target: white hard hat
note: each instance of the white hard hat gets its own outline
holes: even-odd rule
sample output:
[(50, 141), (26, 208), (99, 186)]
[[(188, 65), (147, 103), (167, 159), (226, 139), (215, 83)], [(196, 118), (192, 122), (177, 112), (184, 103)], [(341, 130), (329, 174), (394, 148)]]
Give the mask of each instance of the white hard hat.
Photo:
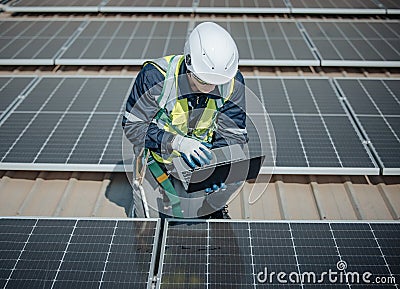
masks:
[(232, 37), (225, 29), (213, 22), (204, 22), (195, 27), (185, 44), (184, 51), (186, 64), (188, 69), (192, 72), (199, 78), (205, 82), (218, 85), (226, 83), (232, 79), (237, 73), (239, 56), (237, 47)]

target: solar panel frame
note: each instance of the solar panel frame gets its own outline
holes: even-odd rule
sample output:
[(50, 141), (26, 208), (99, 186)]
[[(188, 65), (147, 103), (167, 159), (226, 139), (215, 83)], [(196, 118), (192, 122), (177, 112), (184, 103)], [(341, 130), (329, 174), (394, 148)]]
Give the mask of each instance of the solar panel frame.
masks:
[(225, 5), (221, 5), (217, 3), (217, 5), (212, 6), (208, 3), (203, 5), (204, 0), (200, 0), (198, 5), (194, 5), (194, 13), (229, 13), (233, 14), (237, 13), (242, 14), (244, 13), (249, 14), (271, 13), (284, 14), (290, 14), (290, 8), (286, 4), (284, 0), (269, 0), (268, 3), (260, 1), (247, 1), (246, 3), (242, 2), (238, 5), (232, 5), (232, 3), (227, 4), (225, 1)]
[(387, 9), (386, 12), (387, 10), (387, 14), (392, 15), (399, 15), (400, 13), (400, 9)]
[[(35, 82), (26, 93), (27, 98), (22, 99), (0, 123), (0, 129), (7, 131), (3, 141), (2, 156), (0, 164), (0, 168), (4, 168), (19, 170), (96, 171), (125, 171), (120, 146), (122, 142), (122, 130), (119, 126), (123, 109), (133, 83), (134, 78), (126, 76), (91, 76), (87, 75), (71, 76), (62, 76), (52, 75), (38, 77)], [(101, 95), (105, 95), (120, 80), (130, 84), (123, 88), (125, 92), (118, 104), (111, 105), (108, 98), (79, 99), (78, 96), (83, 95), (85, 91), (94, 93), (90, 87), (97, 81), (105, 81), (106, 85)], [(75, 80), (82, 80), (77, 86), (62, 82)], [(89, 128), (93, 125), (99, 129), (101, 135)], [(83, 130), (76, 130), (75, 126), (77, 123), (84, 126)], [(101, 134), (107, 127), (111, 128), (106, 135)], [(66, 93), (55, 96), (56, 91)], [(50, 91), (44, 94), (42, 88)], [(117, 141), (110, 138), (118, 136)], [(30, 98), (36, 97), (30, 103)], [(35, 140), (40, 143), (35, 145)], [(65, 89), (61, 90), (63, 84)], [(67, 139), (64, 135), (68, 135)]]
[[(251, 87), (256, 95), (260, 95), (261, 102), (264, 106), (274, 128), (276, 140), (275, 167), (262, 166), (260, 174), (270, 174), (271, 170), (275, 174), (328, 174), (337, 175), (341, 174), (360, 175), (379, 175), (379, 167), (357, 126), (336, 90), (332, 79), (325, 77), (314, 77), (284, 76), (280, 77), (270, 76), (248, 76), (245, 80), (259, 81), (257, 90)], [(300, 96), (299, 87), (294, 87), (295, 93), (290, 94), (287, 90), (285, 81), (297, 81), (295, 80), (308, 82), (307, 89), (312, 91), (313, 95), (307, 96), (310, 105), (304, 104), (305, 98)], [(331, 89), (330, 93), (334, 94), (335, 98), (331, 100), (324, 100), (323, 96), (316, 95), (318, 88), (311, 88), (309, 81), (317, 81), (319, 80), (326, 81)], [(321, 141), (330, 141), (332, 160), (327, 163), (328, 157), (323, 151), (321, 156), (313, 152), (318, 150), (312, 149)], [(349, 144), (343, 143), (339, 133), (340, 129), (342, 134), (347, 132), (347, 139), (357, 141), (357, 148), (362, 149), (362, 152), (352, 150)], [(278, 82), (263, 89), (261, 80), (276, 81)], [(361, 157), (363, 165), (355, 165), (357, 161), (351, 159)], [(315, 125), (319, 125), (323, 133), (314, 130)], [(338, 132), (335, 124), (338, 120), (341, 124)], [(279, 97), (286, 97), (287, 101), (283, 104)], [(299, 101), (299, 105), (289, 103), (293, 101)], [(283, 91), (276, 90), (282, 85)], [(364, 165), (368, 158), (369, 166)], [(279, 98), (274, 102), (274, 95)], [(250, 112), (252, 114), (257, 115), (261, 113)], [(336, 107), (332, 110), (334, 103), (336, 103)], [(310, 137), (303, 136), (311, 133)], [(268, 106), (271, 99), (272, 106)], [(338, 165), (332, 164), (338, 161)], [(271, 91), (269, 96), (265, 95)], [(281, 153), (285, 150), (287, 154)], [(296, 154), (297, 150), (301, 155)], [(289, 132), (292, 127), (292, 133)]]
[[(322, 21), (308, 20), (303, 20), (298, 23), (304, 28), (307, 37), (311, 44), (315, 49), (321, 62), (321, 66), (367, 67), (398, 67), (400, 62), (400, 51), (396, 50), (398, 39), (400, 35), (396, 30), (391, 27), (396, 25), (400, 26), (400, 22), (395, 20), (378, 21), (369, 21), (359, 20), (355, 21), (343, 20), (326, 20)], [(384, 33), (388, 35), (390, 31), (391, 36), (384, 37), (378, 28), (385, 29)], [(366, 29), (370, 31), (363, 31), (369, 35), (360, 32)], [(328, 34), (332, 34), (331, 38)], [(386, 52), (382, 52), (385, 48)]]
[[(366, 122), (367, 119), (373, 119), (372, 123), (377, 125), (383, 120), (380, 130), (379, 128), (380, 133), (386, 133), (388, 134), (386, 138), (381, 138), (384, 143), (388, 136), (394, 137), (400, 146), (400, 135), (390, 123), (387, 119), (391, 119), (392, 118), (400, 120), (400, 114), (396, 114), (396, 106), (392, 107), (394, 113), (390, 114), (382, 112), (379, 103), (372, 99), (371, 95), (365, 91), (366, 87), (362, 87), (367, 98), (365, 101), (359, 101), (360, 106), (354, 107), (348, 98), (353, 96), (347, 96), (340, 83), (341, 80), (371, 81), (398, 81), (400, 84), (400, 78), (386, 78), (370, 77), (366, 79), (357, 77), (335, 77), (334, 81), (338, 90), (343, 97), (347, 106), (365, 139), (368, 146), (372, 152), (380, 167), (383, 175), (400, 175), (400, 163), (398, 167), (388, 166), (380, 154), (382, 147), (379, 147), (379, 138), (376, 136), (372, 136), (373, 132), (369, 130), (369, 126)], [(391, 148), (387, 143), (384, 148), (389, 149), (394, 149), (399, 147), (395, 145)], [(391, 91), (391, 95), (395, 98), (400, 97), (396, 95)], [(374, 106), (369, 108), (366, 107), (371, 102)], [(397, 149), (397, 159), (399, 156), (400, 150)], [(400, 105), (398, 99), (396, 104)], [(393, 152), (396, 157), (396, 150)], [(374, 108), (374, 112), (369, 110)], [(360, 113), (356, 111), (361, 109)]]
[[(7, 279), (0, 279), (1, 285), (5, 287), (10, 282), (26, 281), (23, 277), (27, 274), (20, 274), (21, 279), (13, 277), (17, 271), (28, 271), (33, 269), (35, 273), (29, 281), (31, 286), (37, 281), (45, 288), (48, 275), (52, 266), (56, 269), (55, 276), (47, 283), (51, 282), (51, 289), (56, 282), (61, 282), (61, 274), (67, 274), (67, 283), (60, 286), (71, 286), (71, 282), (77, 287), (82, 279), (86, 287), (90, 282), (101, 283), (95, 287), (99, 288), (106, 282), (120, 282), (124, 280), (106, 280), (108, 272), (120, 273), (119, 278), (124, 277), (122, 272), (113, 270), (113, 265), (126, 263), (129, 258), (122, 260), (112, 255), (124, 254), (124, 256), (131, 255), (125, 250), (119, 252), (114, 246), (128, 247), (132, 245), (136, 245), (136, 241), (126, 240), (125, 235), (117, 233), (118, 229), (123, 231), (131, 228), (125, 226), (129, 223), (154, 223), (154, 233), (151, 244), (145, 244), (151, 247), (151, 251), (139, 249), (135, 255), (146, 254), (151, 256), (143, 264), (149, 264), (145, 283), (147, 289), (152, 288), (153, 279), (156, 262), (157, 250), (161, 224), (161, 219), (146, 219), (136, 218), (132, 219), (112, 218), (93, 218), (81, 217), (75, 218), (35, 217), (27, 217), (1, 216), (0, 222), (10, 220), (25, 222), (29, 222), (32, 229), (27, 231), (27, 240), (21, 240), (24, 245), (20, 250), (15, 251), (16, 237), (13, 238), (14, 244), (11, 249), (20, 254), (17, 258), (7, 259), (15, 262)], [(99, 268), (86, 266), (86, 274), (79, 276), (80, 272), (74, 271), (75, 265), (85, 252), (91, 254), (90, 258), (84, 256), (83, 262), (89, 262), (93, 266), (99, 263)], [(56, 228), (54, 222), (67, 223), (72, 229), (71, 233), (67, 231), (64, 226)], [(21, 227), (13, 227), (11, 234), (16, 235), (24, 233)], [(35, 266), (26, 268), (17, 268), (22, 261), (27, 263), (31, 262)], [(41, 245), (42, 241), (37, 236), (46, 236), (46, 249)], [(21, 259), (24, 252), (32, 252), (28, 259)], [(133, 280), (131, 274), (130, 279), (126, 280), (128, 284), (137, 284), (137, 280)], [(99, 253), (107, 255), (103, 263), (98, 257)], [(43, 251), (52, 252), (45, 255), (49, 258), (43, 261), (44, 255), (38, 253)], [(110, 242), (106, 242), (107, 231), (112, 234)], [(53, 231), (49, 234), (44, 227), (52, 227)], [(46, 280), (42, 281), (39, 277), (45, 273)], [(67, 255), (71, 255), (72, 260), (66, 261)], [(101, 272), (101, 278), (92, 274)], [(104, 227), (105, 222), (113, 226)], [(85, 245), (86, 247), (80, 249), (78, 245)], [(92, 238), (94, 243), (86, 243)], [(60, 240), (61, 236), (65, 236), (64, 240)], [(30, 242), (36, 236), (36, 241)], [(87, 228), (89, 223), (94, 225)], [(54, 250), (49, 249), (53, 244)], [(71, 251), (69, 246), (74, 246)], [(44, 265), (46, 269), (40, 269)], [(60, 246), (66, 245), (65, 249)], [(111, 271), (106, 270), (107, 266)], [(64, 271), (62, 267), (67, 267)], [(5, 257), (10, 258), (9, 254)]]
[(99, 12), (107, 12), (116, 13), (120, 12), (135, 13), (194, 13), (193, 0), (183, 0), (184, 4), (180, 3), (175, 5), (173, 1), (166, 0), (162, 0), (157, 2), (153, 2), (143, 1), (139, 0), (134, 2), (125, 0), (110, 0), (105, 3), (99, 7)]
[(335, 8), (328, 5), (327, 7), (308, 7), (302, 2), (292, 0), (293, 4), (289, 1), (279, 0), (269, 0), (269, 4), (262, 3), (255, 0), (255, 2), (243, 4), (230, 3), (229, 5), (218, 3), (214, 7), (207, 3), (203, 5), (204, 1), (196, 1), (186, 0), (182, 3), (171, 4), (171, 1), (165, 0), (156, 2), (148, 3), (139, 0), (134, 3), (124, 0), (95, 0), (89, 1), (85, 4), (73, 2), (64, 3), (64, 0), (59, 0), (55, 3), (46, 3), (41, 1), (25, 0), (3, 5), (3, 10), (12, 13), (52, 13), (63, 12), (94, 13), (98, 12), (109, 13), (205, 13), (252, 14), (268, 13), (273, 14), (366, 14), (399, 14), (400, 11), (393, 2), (387, 0), (377, 1), (369, 1), (367, 5), (354, 4), (353, 7), (349, 7), (348, 0), (344, 0)]
[(327, 3), (326, 1), (318, 2), (319, 8), (317, 5), (313, 6), (314, 2), (310, 4), (303, 1), (305, 0), (289, 0), (291, 8), (290, 12), (294, 14), (360, 14), (358, 15), (367, 14), (386, 14), (386, 10), (382, 7), (372, 0), (364, 1), (359, 0), (353, 4), (351, 0), (343, 0)]
[[(203, 220), (189, 220), (167, 219), (165, 223), (162, 238), (160, 260), (156, 289), (187, 286), (183, 288), (222, 288), (229, 285), (229, 288), (257, 288), (268, 284), (272, 287), (281, 286), (292, 288), (314, 287), (314, 283), (279, 283), (275, 275), (275, 282), (260, 283), (256, 278), (256, 274), (268, 267), (268, 272), (292, 272), (313, 272), (317, 274), (321, 271), (336, 270), (340, 273), (338, 262), (344, 263), (349, 272), (359, 272), (372, 271), (373, 275), (380, 275), (400, 278), (400, 272), (390, 270), (399, 268), (394, 265), (398, 251), (400, 235), (393, 235), (395, 227), (399, 228), (399, 222), (395, 220), (383, 221), (376, 221), (356, 220), (352, 221), (322, 220), (315, 221), (309, 220), (219, 220), (215, 219)], [(363, 253), (368, 250), (368, 256), (379, 262), (373, 269), (369, 268), (369, 259), (362, 258), (357, 250), (352, 253), (349, 247), (354, 247), (355, 238), (360, 243), (356, 246)], [(315, 284), (316, 287), (349, 288), (350, 282), (338, 283), (331, 283)], [(185, 280), (174, 268), (174, 264), (178, 264), (194, 277)], [(219, 229), (217, 225), (232, 226), (230, 235), (224, 233), (224, 228)], [(241, 273), (247, 273), (250, 282), (243, 284), (240, 277)], [(211, 233), (213, 225), (216, 233), (221, 230), (221, 236), (212, 238)], [(188, 228), (177, 229), (173, 227), (186, 224)], [(211, 258), (213, 254), (217, 256), (215, 265)], [(167, 272), (175, 275), (165, 274), (164, 267), (167, 267)], [(217, 275), (219, 279), (212, 279), (213, 274)], [(180, 254), (184, 254), (185, 258), (180, 258)], [(176, 282), (171, 282), (174, 275)], [(214, 265), (215, 271), (209, 268)], [(390, 248), (387, 244), (394, 244)], [(170, 253), (166, 253), (167, 247)]]
[(25, 13), (34, 13), (65, 12), (63, 13), (70, 12), (70, 13), (77, 12), (84, 12), (88, 13), (95, 12), (99, 12), (99, 8), (103, 1), (104, 0), (84, 0), (87, 2), (82, 4), (82, 1), (72, 1), (60, 0), (54, 1), (50, 1), (32, 0), (22, 0), (20, 1), (15, 1), (8, 4), (4, 5), (4, 10), (7, 12), (16, 13), (20, 12)]

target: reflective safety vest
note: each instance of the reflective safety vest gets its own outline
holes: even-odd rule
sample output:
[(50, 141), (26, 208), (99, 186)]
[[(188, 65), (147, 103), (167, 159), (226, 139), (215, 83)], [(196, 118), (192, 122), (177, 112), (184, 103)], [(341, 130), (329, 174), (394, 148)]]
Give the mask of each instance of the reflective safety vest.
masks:
[[(227, 83), (217, 86), (221, 97), (216, 99), (209, 98), (207, 105), (195, 128), (190, 131), (188, 127), (189, 111), (188, 98), (183, 98), (179, 99), (179, 93), (178, 80), (180, 68), (184, 59), (184, 55), (171, 55), (154, 60), (145, 62), (143, 66), (151, 63), (163, 74), (165, 78), (160, 96), (156, 99), (160, 108), (155, 119), (158, 127), (174, 134), (179, 134), (192, 137), (202, 141), (210, 143), (216, 128), (216, 119), (218, 111), (231, 96), (234, 90), (235, 78)], [(159, 155), (152, 151), (154, 159), (159, 162), (170, 163), (172, 158), (164, 159)], [(178, 152), (174, 152), (175, 156), (180, 154)]]

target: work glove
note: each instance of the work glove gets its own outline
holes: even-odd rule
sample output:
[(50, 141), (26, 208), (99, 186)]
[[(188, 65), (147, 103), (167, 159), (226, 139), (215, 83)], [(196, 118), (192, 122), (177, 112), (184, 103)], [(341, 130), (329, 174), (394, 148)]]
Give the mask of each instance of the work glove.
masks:
[(180, 135), (176, 135), (173, 140), (171, 144), (171, 148), (179, 152), (186, 163), (193, 169), (197, 166), (201, 167), (202, 166), (210, 163), (210, 161), (213, 157), (211, 151), (203, 144), (199, 141), (191, 138)]
[(225, 191), (227, 188), (226, 184), (222, 182), (220, 185), (214, 184), (213, 183), (212, 187), (208, 188), (205, 189), (205, 193), (209, 194), (217, 192), (221, 190), (221, 191)]

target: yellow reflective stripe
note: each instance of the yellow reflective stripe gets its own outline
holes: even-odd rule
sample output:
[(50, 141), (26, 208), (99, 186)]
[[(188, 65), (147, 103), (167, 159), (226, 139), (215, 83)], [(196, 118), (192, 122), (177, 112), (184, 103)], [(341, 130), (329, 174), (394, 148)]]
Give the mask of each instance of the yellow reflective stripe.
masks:
[(177, 65), (175, 69), (175, 79), (176, 91), (176, 95), (178, 95), (178, 80), (180, 67), (184, 59), (184, 55), (182, 55), (179, 59)]
[[(189, 112), (187, 99), (178, 99), (176, 102), (174, 107), (170, 114), (172, 122), (172, 124), (176, 127), (182, 132), (186, 134), (188, 130), (187, 124), (188, 120), (188, 110)], [(175, 131), (173, 130), (175, 129), (168, 130), (172, 132)]]
[(172, 162), (172, 158), (170, 158), (166, 160), (164, 159), (156, 153), (152, 151), (151, 152), (151, 153), (154, 159), (155, 160), (160, 163), (164, 163), (169, 164)]
[(197, 126), (193, 133), (196, 137), (203, 140), (203, 141), (207, 141), (211, 140), (213, 133), (213, 129), (214, 127), (217, 110), (216, 100), (212, 99), (209, 99), (207, 106), (204, 110), (203, 114), (198, 122)]
[(163, 159), (160, 155), (153, 151), (150, 151), (151, 154), (154, 160), (160, 163), (169, 164), (173, 163), (172, 162), (173, 158), (180, 156), (182, 156), (181, 155), (178, 151), (174, 150), (173, 151), (168, 159)]
[[(156, 60), (152, 60), (144, 62), (145, 63), (141, 66), (144, 67), (148, 64), (152, 64), (154, 66), (162, 73), (165, 78), (166, 74), (166, 69), (162, 68), (158, 63), (157, 65), (157, 58)], [(175, 55), (168, 55), (163, 57), (167, 63), (167, 65), (169, 64)], [(159, 58), (158, 60), (160, 60)]]
[(229, 85), (228, 90), (229, 88), (229, 91), (227, 95), (221, 95), (221, 96), (223, 99), (223, 103), (224, 103), (229, 100), (234, 91), (235, 82), (235, 78), (233, 78), (228, 85)]
[(157, 176), (157, 181), (160, 183), (162, 183), (169, 178), (168, 177), (164, 172), (163, 174), (158, 177)]
[(200, 119), (197, 124), (196, 130), (199, 129), (199, 130), (203, 129), (208, 129), (211, 127), (214, 120), (214, 116), (216, 112), (216, 103), (214, 99), (209, 99), (207, 106), (204, 110), (204, 111)]
[(225, 101), (229, 100), (229, 99), (233, 93), (234, 89), (235, 79), (234, 77), (231, 82), (231, 84), (228, 96), (226, 97)]
[(179, 73), (180, 67), (184, 59), (184, 58), (183, 54), (178, 61), (177, 65), (175, 69), (175, 73), (176, 79), (176, 81), (179, 75)]
[(162, 57), (167, 61), (168, 65), (172, 59), (175, 55), (169, 55), (167, 56)]

